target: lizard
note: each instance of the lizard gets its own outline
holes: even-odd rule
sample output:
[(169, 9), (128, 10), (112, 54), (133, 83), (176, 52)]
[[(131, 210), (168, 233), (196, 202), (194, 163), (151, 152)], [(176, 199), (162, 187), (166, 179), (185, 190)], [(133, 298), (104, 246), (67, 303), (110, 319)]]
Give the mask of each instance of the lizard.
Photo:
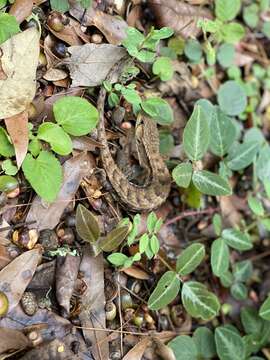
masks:
[[(112, 157), (106, 137), (105, 126), (104, 107), (106, 99), (106, 91), (104, 87), (101, 87), (98, 98), (97, 107), (99, 114), (98, 135), (98, 139), (102, 146), (100, 149), (100, 155), (103, 167), (109, 180), (121, 203), (132, 211), (143, 211), (147, 212), (159, 207), (167, 198), (171, 187), (171, 179), (169, 171), (166, 166), (164, 161), (159, 152), (159, 136), (156, 123), (150, 118), (139, 113), (136, 126), (137, 130), (140, 134), (141, 146), (144, 146), (144, 151), (147, 157), (151, 171), (151, 180), (145, 186), (139, 186), (129, 181), (120, 169)], [(105, 79), (109, 81), (113, 78), (119, 79), (121, 73), (121, 69), (128, 63), (129, 58), (125, 57), (121, 61), (113, 66)]]

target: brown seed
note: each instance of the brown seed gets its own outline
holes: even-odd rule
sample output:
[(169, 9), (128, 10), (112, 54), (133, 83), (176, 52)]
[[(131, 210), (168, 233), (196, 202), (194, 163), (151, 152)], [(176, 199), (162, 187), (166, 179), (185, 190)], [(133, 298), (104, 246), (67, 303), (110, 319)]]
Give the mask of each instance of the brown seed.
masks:
[(102, 43), (103, 37), (101, 34), (96, 34), (98, 33), (94, 34), (91, 36), (91, 42), (96, 43), (94, 44), (98, 44)]
[(22, 297), (21, 300), (21, 305), (23, 309), (23, 310), (27, 315), (32, 316), (35, 314), (38, 308), (36, 297), (34, 293), (30, 292), (25, 292)]
[(51, 250), (55, 250), (58, 246), (58, 238), (55, 232), (55, 231), (47, 229), (42, 231), (41, 232), (39, 238), (39, 243), (41, 244), (45, 251)]
[(0, 317), (4, 316), (8, 311), (9, 306), (9, 302), (7, 297), (4, 292), (0, 291)]
[(12, 236), (13, 242), (17, 244), (19, 246), (25, 248), (29, 250), (33, 249), (36, 244), (38, 240), (38, 232), (36, 229), (32, 229), (30, 230), (26, 228), (23, 229), (19, 231), (17, 230), (15, 230)]
[(47, 23), (50, 28), (54, 31), (57, 32), (61, 32), (64, 28), (64, 18), (62, 14), (57, 12), (52, 12), (48, 17)]

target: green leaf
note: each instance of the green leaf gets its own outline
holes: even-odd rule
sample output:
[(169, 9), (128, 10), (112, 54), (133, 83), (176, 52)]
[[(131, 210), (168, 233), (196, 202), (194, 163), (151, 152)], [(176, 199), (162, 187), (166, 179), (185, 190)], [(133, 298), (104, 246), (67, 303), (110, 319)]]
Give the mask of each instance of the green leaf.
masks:
[(64, 12), (63, 13), (69, 10), (69, 5), (68, 0), (50, 0), (50, 4), (52, 9), (60, 12)]
[(221, 214), (215, 214), (212, 221), (215, 232), (217, 236), (220, 236), (221, 235), (222, 227), (222, 219), (220, 215)]
[(168, 27), (162, 27), (162, 28), (157, 30), (153, 30), (153, 32), (151, 36), (152, 39), (159, 40), (166, 39), (170, 37), (174, 34), (174, 30)]
[(170, 106), (165, 100), (158, 97), (153, 97), (147, 99), (141, 103), (142, 109), (155, 120), (158, 124), (163, 125), (169, 125), (174, 121), (172, 108)]
[(270, 231), (270, 219), (261, 219), (260, 222), (267, 231)]
[(268, 38), (270, 38), (270, 21), (266, 21), (263, 23), (262, 30), (263, 34)]
[(215, 0), (215, 13), (218, 18), (222, 21), (229, 21), (234, 19), (237, 15), (241, 8), (241, 0)]
[(252, 263), (250, 260), (243, 260), (245, 261), (241, 261), (234, 264), (233, 269), (233, 274), (236, 281), (244, 282), (251, 278), (253, 272), (253, 268)]
[(183, 163), (178, 165), (173, 169), (172, 174), (172, 176), (177, 185), (181, 187), (188, 188), (189, 184), (190, 185), (192, 174), (192, 165), (189, 163)]
[(212, 331), (206, 327), (198, 327), (195, 331), (193, 337), (194, 340), (199, 354), (199, 357), (205, 359), (209, 359), (213, 358), (216, 354), (216, 348), (214, 339), (214, 335)]
[(264, 216), (265, 211), (264, 210), (263, 206), (260, 200), (259, 201), (256, 197), (252, 197), (250, 194), (248, 198), (248, 203), (249, 207), (255, 215), (260, 216)]
[(9, 175), (3, 175), (1, 176), (0, 177), (0, 191), (3, 192), (7, 192), (7, 193), (17, 188), (18, 187), (18, 183), (17, 179)]
[(140, 253), (144, 253), (147, 248), (149, 245), (149, 235), (146, 233), (145, 233), (140, 237), (139, 242), (139, 249)]
[(215, 275), (219, 277), (224, 273), (228, 271), (229, 265), (229, 257), (230, 255), (228, 246), (222, 238), (220, 238), (215, 240), (212, 244), (211, 249), (211, 264), (212, 270)]
[(243, 307), (245, 308), (241, 308), (241, 313), (240, 313), (242, 325), (243, 325), (246, 334), (260, 334), (262, 330), (263, 326), (263, 320), (259, 317), (257, 312), (254, 308), (248, 307)]
[(36, 159), (31, 156), (33, 155), (27, 154), (23, 162), (22, 167), (24, 174), (26, 178), (29, 182), (38, 195), (47, 201), (52, 202), (57, 196), (61, 186), (62, 180), (62, 170), (60, 162), (57, 159), (51, 152), (41, 151), (39, 155)]
[(222, 37), (225, 42), (232, 44), (237, 44), (245, 35), (245, 29), (242, 25), (238, 23), (233, 22), (228, 24), (223, 24), (223, 26), (221, 28)]
[(198, 358), (198, 351), (194, 340), (190, 337), (186, 335), (183, 335), (175, 337), (172, 341), (171, 340), (168, 344), (168, 346), (173, 350), (175, 357), (176, 360), (197, 360)]
[(42, 149), (41, 143), (37, 138), (33, 138), (33, 141), (32, 139), (28, 146), (28, 151), (30, 151), (33, 156), (36, 157), (37, 157)]
[(164, 307), (174, 300), (178, 293), (180, 289), (180, 281), (178, 278), (177, 274), (172, 271), (167, 271), (160, 279), (155, 289), (151, 295), (148, 301), (148, 305), (151, 310), (158, 310)]
[(153, 74), (158, 75), (162, 81), (167, 81), (171, 79), (173, 75), (173, 71), (174, 72), (171, 59), (167, 57), (159, 57), (153, 64), (152, 70)]
[(244, 169), (252, 163), (259, 149), (259, 143), (256, 141), (249, 141), (242, 144), (239, 144), (233, 148), (233, 149), (229, 154), (227, 161), (227, 165), (231, 170), (236, 171)]
[(243, 301), (243, 300), (247, 299), (248, 293), (247, 287), (242, 283), (235, 283), (231, 286), (230, 290), (232, 297), (239, 301)]
[(268, 296), (268, 298), (264, 301), (259, 310), (259, 315), (264, 319), (269, 321), (270, 319), (270, 296)]
[(141, 103), (141, 99), (138, 93), (135, 89), (128, 88), (124, 86), (121, 86), (121, 93), (127, 102), (128, 102), (133, 105), (139, 105)]
[(218, 102), (221, 109), (225, 114), (232, 116), (238, 115), (242, 113), (245, 109), (247, 105), (247, 98), (242, 86), (237, 83), (237, 82), (233, 80), (229, 80), (221, 85), (219, 88), (217, 98), (218, 96)]
[(63, 127), (66, 132), (71, 135), (78, 136), (86, 135), (92, 131), (96, 127), (98, 120), (98, 112), (96, 108), (85, 99), (79, 97), (73, 96), (67, 96), (62, 98), (55, 102), (53, 106), (53, 110), (56, 122)]
[(155, 225), (158, 220), (157, 216), (156, 216), (155, 212), (152, 211), (148, 216), (147, 219), (147, 229), (150, 233), (154, 231)]
[(259, 6), (256, 4), (252, 4), (243, 8), (243, 18), (246, 24), (251, 28), (255, 28), (257, 25), (259, 21)]
[(16, 175), (18, 171), (18, 169), (13, 163), (10, 159), (9, 159), (2, 161), (2, 168), (5, 173), (5, 174), (10, 175)]
[(108, 103), (110, 107), (111, 108), (112, 108), (118, 105), (120, 101), (119, 96), (115, 93), (113, 92), (109, 94), (108, 99)]
[(0, 44), (4, 43), (7, 40), (20, 31), (19, 25), (15, 17), (16, 16), (11, 15), (1, 12), (0, 15)]
[(192, 176), (192, 180), (197, 189), (202, 193), (208, 195), (218, 196), (221, 195), (230, 195), (232, 192), (231, 188), (229, 184), (225, 179), (218, 175), (211, 172), (204, 170), (200, 170), (202, 171), (194, 171)]
[(159, 241), (156, 235), (152, 235), (152, 237), (150, 239), (150, 247), (154, 255), (156, 255), (158, 253), (160, 246)]
[(221, 326), (215, 329), (215, 339), (217, 350), (218, 355), (221, 360), (244, 360), (245, 356), (245, 350), (244, 343), (240, 335), (233, 330), (229, 327), (225, 326)]
[(208, 148), (210, 140), (210, 135), (209, 126), (206, 118), (205, 113), (200, 105), (196, 105), (191, 116), (186, 125), (183, 135), (183, 144), (184, 150), (188, 157), (193, 161), (197, 161), (201, 159), (206, 152)]
[(114, 250), (120, 246), (121, 244), (126, 238), (129, 232), (130, 227), (127, 225), (123, 226), (118, 226), (112, 230), (103, 238), (99, 241), (98, 245), (102, 250), (106, 252), (110, 252)]
[(161, 154), (162, 155), (169, 156), (172, 151), (174, 148), (174, 139), (171, 133), (171, 132), (166, 129), (161, 129), (159, 132), (159, 137), (160, 143), (159, 150)]
[(128, 53), (132, 56), (136, 56), (138, 52), (138, 48), (145, 38), (143, 34), (136, 29), (132, 27), (128, 27), (126, 31), (127, 36), (122, 43), (123, 46), (127, 49)]
[(205, 256), (205, 248), (203, 244), (197, 243), (189, 246), (181, 253), (177, 260), (176, 269), (179, 275), (186, 275), (190, 273), (196, 269), (202, 261)]
[(81, 238), (85, 241), (89, 242), (90, 243), (94, 243), (99, 239), (100, 235), (100, 230), (98, 222), (96, 218), (91, 211), (90, 211), (85, 207), (83, 205), (79, 204), (77, 207), (76, 212), (76, 230)]
[(0, 155), (1, 155), (5, 157), (11, 157), (14, 155), (15, 155), (14, 147), (13, 146), (9, 140), (8, 135), (5, 129), (1, 127), (0, 128)]
[(72, 151), (72, 142), (69, 136), (59, 125), (49, 122), (45, 122), (39, 126), (37, 137), (39, 139), (47, 142), (50, 144), (53, 151), (60, 155), (67, 155), (71, 153)]
[(128, 259), (129, 258), (125, 255), (121, 253), (114, 253), (110, 255), (107, 258), (107, 260), (111, 262), (113, 265), (118, 266), (123, 266)]
[(228, 151), (230, 147), (234, 141), (236, 137), (236, 129), (232, 121), (232, 119), (225, 115), (218, 107), (214, 107), (212, 114), (210, 130), (210, 148), (211, 152), (220, 157), (224, 156)]
[(202, 57), (202, 47), (200, 43), (197, 40), (191, 39), (187, 41), (184, 50), (184, 52), (186, 56), (191, 62), (195, 63), (199, 63)]
[(220, 46), (217, 53), (217, 59), (219, 63), (222, 67), (226, 68), (232, 65), (233, 65), (233, 63), (235, 55), (235, 49), (233, 45), (225, 43)]
[(138, 233), (138, 228), (141, 221), (141, 217), (140, 214), (136, 214), (133, 219), (133, 225), (131, 230), (128, 236), (127, 242), (129, 246), (130, 245), (133, 243), (134, 243), (136, 237)]
[(219, 313), (220, 305), (218, 299), (213, 293), (209, 292), (205, 285), (198, 282), (193, 281), (189, 281), (184, 283), (182, 290), (181, 296), (182, 298), (182, 302), (186, 310), (191, 316), (196, 318), (200, 318), (204, 320), (209, 320), (215, 317)]
[(226, 272), (222, 274), (221, 273), (220, 280), (222, 285), (226, 288), (230, 287), (233, 283), (233, 276), (231, 272), (229, 271)]
[(250, 250), (253, 246), (250, 237), (246, 234), (236, 229), (224, 229), (222, 232), (222, 237), (229, 246), (237, 250), (243, 251)]

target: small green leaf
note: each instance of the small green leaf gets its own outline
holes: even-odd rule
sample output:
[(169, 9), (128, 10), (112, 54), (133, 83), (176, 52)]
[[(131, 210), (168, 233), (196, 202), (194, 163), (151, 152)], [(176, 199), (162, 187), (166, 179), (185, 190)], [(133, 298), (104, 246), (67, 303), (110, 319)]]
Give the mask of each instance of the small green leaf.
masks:
[(248, 307), (243, 307), (245, 308), (241, 308), (241, 314), (240, 312), (241, 317), (241, 321), (245, 331), (248, 334), (260, 334), (262, 330), (263, 326), (263, 320), (259, 317), (257, 312), (254, 308)]
[(220, 236), (221, 235), (222, 227), (222, 219), (220, 215), (221, 214), (215, 214), (212, 221), (215, 232), (217, 236)]
[(270, 231), (270, 219), (261, 219), (260, 222), (267, 231)]
[(211, 264), (212, 270), (215, 275), (219, 277), (224, 273), (228, 271), (229, 265), (229, 257), (230, 255), (228, 246), (222, 238), (220, 238), (215, 240), (212, 244), (211, 249)]
[(71, 153), (72, 151), (72, 142), (69, 136), (59, 125), (49, 122), (45, 122), (39, 126), (37, 137), (39, 139), (47, 142), (50, 144), (53, 151), (60, 155), (67, 155)]
[(5, 13), (1, 12), (0, 15), (0, 44), (2, 44), (3, 43), (14, 35), (20, 32), (20, 30), (19, 25), (15, 17), (15, 16)]
[(13, 163), (10, 159), (9, 159), (2, 161), (2, 168), (5, 173), (5, 174), (10, 175), (16, 175), (18, 171), (18, 169)]
[(226, 288), (230, 287), (232, 285), (234, 278), (233, 280), (233, 276), (231, 272), (229, 271), (226, 272), (220, 275), (220, 280), (222, 285)]
[(112, 92), (111, 92), (108, 97), (108, 103), (110, 107), (111, 108), (112, 108), (118, 105), (120, 101), (119, 97), (116, 93)]
[(259, 311), (259, 315), (264, 319), (269, 321), (270, 319), (270, 297), (268, 297), (263, 303), (260, 308)]
[(130, 227), (126, 225), (127, 226), (119, 226), (110, 231), (106, 236), (100, 240), (98, 244), (101, 249), (106, 252), (110, 252), (118, 248), (128, 235)]
[(200, 318), (204, 320), (209, 320), (215, 317), (218, 313), (220, 308), (220, 304), (217, 297), (213, 293), (209, 292), (206, 286), (198, 282), (193, 281), (189, 281), (184, 283), (182, 290), (181, 296), (182, 298), (182, 302), (186, 310), (191, 316), (196, 318)]
[(247, 287), (242, 283), (235, 283), (231, 286), (230, 291), (233, 298), (239, 301), (243, 301), (243, 300), (247, 299), (248, 293)]
[(244, 343), (240, 335), (229, 327), (225, 326), (221, 326), (215, 329), (215, 339), (217, 350), (218, 355), (221, 360), (244, 360), (245, 356), (245, 350)]
[(133, 27), (128, 27), (126, 31), (127, 36), (123, 42), (122, 43), (122, 44), (128, 51), (131, 56), (135, 56), (133, 54), (135, 51), (144, 40), (145, 38), (143, 34), (135, 28)]
[(200, 43), (197, 40), (191, 39), (187, 41), (184, 50), (185, 56), (193, 63), (199, 63), (202, 57), (202, 47)]
[(159, 218), (156, 223), (154, 229), (154, 231), (153, 231), (155, 234), (159, 232), (163, 224), (163, 219), (161, 218)]
[(174, 30), (168, 27), (162, 27), (161, 29), (153, 30), (153, 32), (151, 36), (152, 39), (159, 40), (166, 39), (170, 37), (174, 34)]
[(154, 231), (155, 225), (157, 221), (158, 220), (156, 215), (155, 212), (152, 211), (148, 216), (147, 219), (147, 229), (151, 234)]
[(168, 103), (163, 99), (156, 97), (146, 99), (141, 105), (143, 110), (155, 120), (158, 124), (163, 125), (170, 125), (173, 121), (173, 113), (172, 109)]
[(167, 81), (171, 79), (173, 75), (173, 71), (174, 72), (171, 59), (167, 57), (159, 57), (153, 64), (152, 70), (153, 74), (158, 75), (162, 81)]
[(146, 233), (145, 233), (140, 237), (139, 242), (139, 249), (140, 253), (144, 253), (147, 248), (149, 244), (149, 235)]
[(31, 154), (27, 154), (23, 162), (22, 167), (25, 176), (37, 194), (47, 201), (52, 202), (56, 198), (61, 186), (62, 180), (62, 170), (60, 162), (57, 159), (51, 152), (41, 151), (37, 158), (33, 158)]
[(244, 144), (239, 144), (233, 148), (231, 152), (229, 154), (227, 161), (227, 165), (231, 170), (236, 171), (244, 169), (252, 163), (259, 149), (259, 143), (256, 141), (250, 141), (246, 142), (242, 143)]
[(128, 88), (124, 86), (121, 86), (121, 90), (120, 88), (121, 93), (127, 102), (128, 102), (133, 105), (139, 105), (141, 103), (141, 99), (138, 93), (135, 89)]
[(129, 258), (125, 255), (121, 253), (114, 253), (110, 255), (107, 258), (107, 260), (111, 262), (113, 265), (118, 266), (123, 266), (128, 259)]
[(191, 245), (184, 250), (180, 255), (177, 260), (176, 269), (179, 275), (186, 275), (194, 271), (199, 265), (202, 261), (205, 255), (205, 248), (203, 244), (197, 243)]
[(148, 305), (151, 310), (158, 310), (164, 307), (174, 300), (178, 293), (180, 289), (180, 281), (177, 276), (177, 274), (172, 271), (167, 271), (160, 279), (155, 289), (151, 295), (148, 301)]
[(37, 138), (33, 138), (29, 144), (28, 147), (28, 149), (34, 157), (37, 157), (41, 151), (42, 149), (41, 143)]
[(244, 261), (237, 262), (234, 264), (233, 269), (233, 274), (236, 281), (244, 282), (251, 278), (253, 272), (253, 268), (252, 263), (250, 260), (242, 260)]
[(230, 195), (232, 192), (230, 185), (227, 180), (226, 180), (220, 176), (211, 172), (204, 170), (200, 170), (202, 171), (194, 171), (193, 173), (192, 180), (197, 189), (202, 193), (208, 195), (216, 196), (223, 195)]
[(156, 235), (152, 235), (150, 239), (150, 247), (154, 255), (156, 255), (158, 253), (160, 246), (159, 241)]
[(223, 40), (228, 43), (233, 44), (237, 44), (245, 35), (245, 29), (242, 25), (238, 23), (233, 22), (228, 24), (223, 24), (223, 26), (221, 28), (221, 32)]
[(66, 132), (71, 135), (78, 136), (86, 135), (92, 131), (96, 127), (98, 120), (98, 112), (96, 108), (85, 99), (79, 97), (73, 96), (67, 96), (62, 98), (55, 102), (53, 106), (53, 110), (56, 122), (63, 127)]
[(174, 143), (174, 139), (170, 131), (166, 129), (161, 129), (159, 132), (159, 137), (160, 143), (159, 150), (161, 154), (162, 155), (169, 156), (172, 151), (173, 150), (175, 145)]
[(8, 135), (5, 129), (1, 127), (0, 128), (0, 155), (1, 155), (5, 157), (11, 157), (14, 155), (15, 155), (14, 147), (13, 146), (9, 140)]
[(64, 12), (63, 13), (69, 10), (69, 5), (68, 0), (50, 0), (50, 4), (52, 9), (60, 12)]
[(219, 47), (217, 55), (217, 59), (219, 63), (222, 67), (226, 68), (232, 65), (233, 65), (233, 63), (235, 55), (235, 49), (233, 45), (231, 44), (225, 44), (227, 43), (223, 44)]
[(193, 338), (195, 342), (196, 346), (197, 349), (199, 353), (199, 357), (203, 358), (204, 359), (209, 359), (213, 358), (216, 354), (216, 348), (214, 339), (214, 335), (212, 331), (206, 327), (198, 327), (194, 332)]
[(215, 0), (215, 13), (218, 18), (222, 21), (229, 21), (234, 19), (237, 15), (241, 8), (241, 0)]
[(236, 81), (230, 80), (221, 85), (218, 91), (218, 102), (222, 111), (226, 114), (232, 116), (238, 115), (242, 113), (245, 109), (247, 105), (247, 98), (242, 86), (237, 83)]
[(100, 230), (98, 222), (92, 212), (87, 209), (87, 208), (80, 204), (77, 206), (76, 213), (76, 230), (81, 238), (85, 241), (92, 243), (94, 243), (99, 239), (100, 235)]
[(251, 28), (255, 28), (257, 25), (259, 21), (259, 6), (255, 3), (248, 6), (244, 7), (243, 12), (243, 18), (246, 24)]
[(237, 250), (243, 251), (250, 250), (253, 246), (250, 237), (246, 234), (236, 229), (224, 229), (222, 232), (222, 237), (229, 246)]
[(253, 213), (258, 216), (264, 216), (265, 212), (262, 204), (260, 200), (259, 201), (256, 197), (252, 197), (251, 195), (249, 195), (248, 200), (248, 204)]
[(3, 192), (9, 192), (17, 188), (18, 187), (18, 183), (17, 179), (9, 175), (4, 175), (0, 176), (0, 191)]
[(138, 228), (141, 221), (141, 217), (140, 214), (136, 214), (133, 219), (133, 225), (131, 230), (128, 236), (127, 242), (129, 246), (130, 245), (133, 243), (134, 243), (136, 237), (138, 233)]
[(206, 152), (208, 148), (210, 140), (210, 135), (209, 126), (205, 114), (200, 105), (196, 105), (191, 116), (186, 125), (183, 135), (183, 144), (184, 150), (188, 157), (193, 161), (197, 161), (201, 159)]
[(194, 340), (190, 337), (186, 335), (183, 335), (175, 337), (172, 341), (171, 340), (168, 344), (168, 346), (173, 350), (175, 357), (176, 360), (197, 360), (198, 358), (198, 351)]
[(189, 184), (190, 185), (192, 174), (192, 165), (189, 163), (183, 163), (178, 165), (173, 169), (172, 174), (172, 176), (177, 185), (181, 187), (188, 188)]

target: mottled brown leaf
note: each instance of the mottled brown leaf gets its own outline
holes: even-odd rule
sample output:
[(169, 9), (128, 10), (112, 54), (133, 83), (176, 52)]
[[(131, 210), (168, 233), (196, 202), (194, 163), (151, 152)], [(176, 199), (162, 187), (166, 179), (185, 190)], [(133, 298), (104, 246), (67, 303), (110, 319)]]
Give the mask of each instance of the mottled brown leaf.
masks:
[(0, 271), (3, 268), (12, 261), (12, 257), (10, 255), (8, 251), (8, 248), (5, 246), (0, 244)]
[(0, 48), (3, 54), (1, 58), (2, 68), (7, 77), (6, 79), (0, 81), (0, 119), (7, 118), (17, 114), (27, 109), (35, 95), (36, 89), (36, 71), (38, 63), (39, 51), (39, 33), (34, 26), (24, 31), (15, 35), (1, 45)]
[(147, 337), (145, 337), (136, 344), (124, 357), (123, 360), (141, 360), (146, 349), (151, 342), (151, 338)]
[(17, 350), (21, 350), (25, 348), (29, 345), (29, 341), (28, 339), (21, 331), (12, 329), (4, 328), (0, 328), (0, 356), (6, 353), (11, 353), (16, 351)]
[(16, 258), (4, 268), (0, 272), (0, 291), (4, 292), (8, 298), (9, 302), (9, 311), (11, 311), (19, 302), (26, 288), (30, 282), (35, 272), (37, 265), (41, 258), (41, 252), (39, 248), (25, 252)]
[(79, 204), (76, 210), (76, 230), (81, 238), (86, 241), (90, 243), (95, 243), (98, 239), (100, 235), (100, 230), (98, 222), (95, 216), (86, 208), (83, 205)]
[(159, 338), (155, 337), (153, 337), (153, 341), (156, 346), (156, 353), (164, 360), (177, 360), (174, 354), (173, 350), (163, 343)]
[(18, 22), (20, 23), (24, 21), (27, 17), (31, 15), (33, 6), (33, 1), (31, 0), (15, 0), (15, 1), (12, 5), (9, 11), (9, 14), (15, 16)]
[(106, 237), (102, 238), (99, 242), (99, 246), (103, 251), (108, 252), (112, 251), (119, 247), (119, 246), (125, 239), (129, 232), (130, 228), (129, 226), (119, 226), (114, 229), (107, 234)]
[(11, 139), (15, 149), (16, 158), (17, 166), (19, 169), (27, 153), (29, 139), (28, 132), (28, 114), (26, 110), (20, 113), (11, 117), (5, 119), (6, 127)]
[(178, 34), (186, 38), (192, 37), (196, 37), (202, 32), (196, 25), (199, 19), (207, 18), (211, 18), (211, 13), (207, 10), (201, 7), (197, 6), (193, 6), (182, 1), (174, 0), (148, 0), (147, 2), (149, 6), (155, 15), (157, 24), (161, 27), (166, 26), (171, 28)]

